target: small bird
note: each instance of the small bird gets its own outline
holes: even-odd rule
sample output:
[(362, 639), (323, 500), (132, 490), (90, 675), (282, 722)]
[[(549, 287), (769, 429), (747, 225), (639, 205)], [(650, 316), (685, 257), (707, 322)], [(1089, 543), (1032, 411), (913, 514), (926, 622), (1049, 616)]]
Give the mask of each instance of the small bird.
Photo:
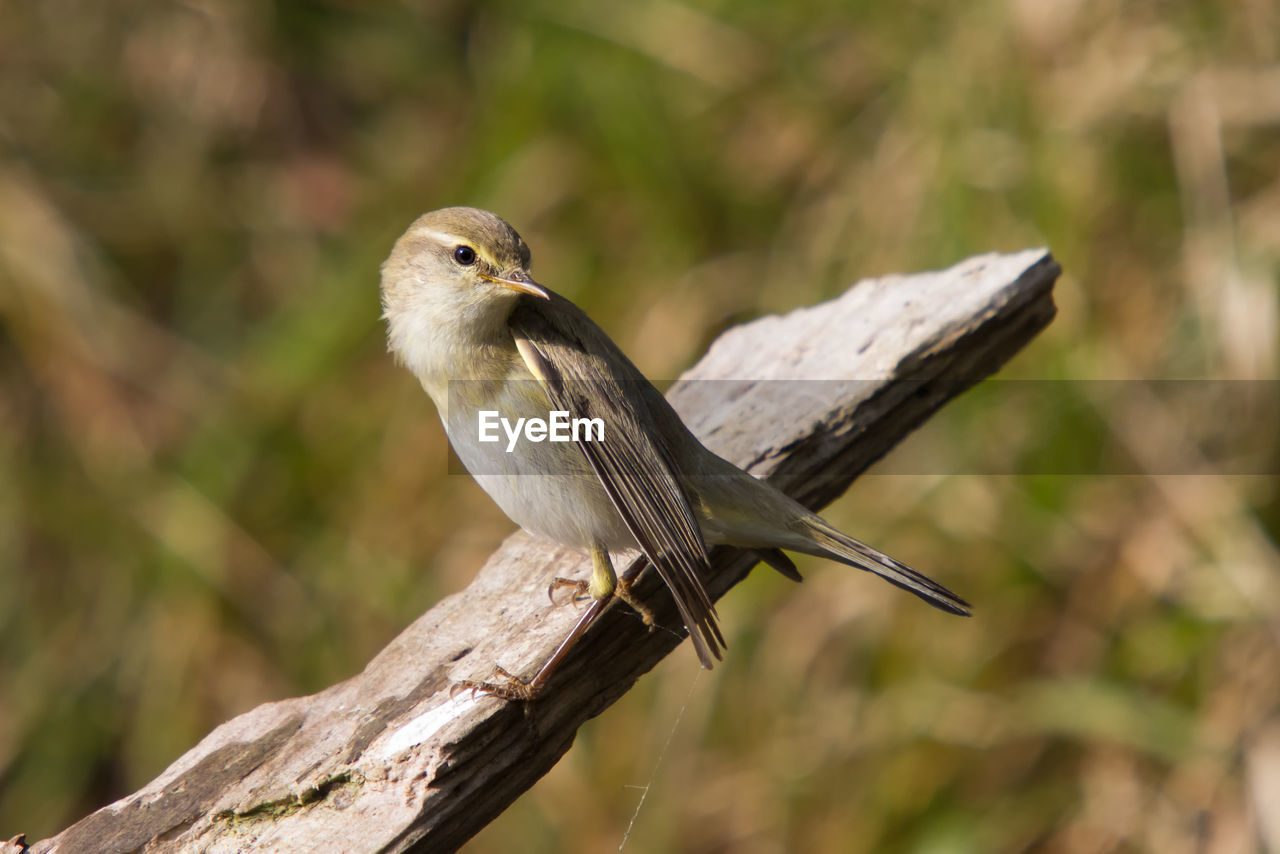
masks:
[[(469, 207), (450, 207), (423, 214), (397, 241), (381, 269), (381, 294), (390, 352), (415, 375), (436, 406), (456, 454), (473, 477), (510, 518), (530, 533), (589, 552), (594, 570), (584, 590), (598, 603), (616, 597), (633, 605), (650, 623), (651, 615), (614, 571), (609, 553), (639, 548), (670, 590), (702, 666), (709, 669), (725, 645), (704, 583), (709, 545), (726, 544), (755, 550), (765, 562), (796, 580), (800, 576), (783, 549), (829, 558), (873, 573), (949, 613), (968, 616), (969, 604), (940, 584), (843, 533), (793, 499), (703, 447), (664, 398), (602, 330), (580, 308), (530, 277), (531, 253), (519, 234), (496, 214)], [(554, 440), (557, 417), (561, 428), (561, 441)]]

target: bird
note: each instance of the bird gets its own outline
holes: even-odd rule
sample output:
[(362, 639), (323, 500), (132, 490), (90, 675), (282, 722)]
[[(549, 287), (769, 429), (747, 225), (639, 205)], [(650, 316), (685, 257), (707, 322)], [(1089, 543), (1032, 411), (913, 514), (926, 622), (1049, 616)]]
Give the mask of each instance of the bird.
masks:
[[(669, 589), (702, 668), (710, 669), (726, 646), (706, 584), (709, 546), (724, 544), (750, 549), (771, 566), (797, 581), (800, 575), (784, 550), (819, 556), (870, 572), (947, 613), (969, 617), (971, 605), (939, 583), (840, 530), (776, 488), (710, 451), (694, 436), (660, 392), (585, 311), (532, 277), (530, 249), (515, 229), (498, 215), (473, 207), (447, 207), (420, 215), (395, 243), (381, 270), (381, 298), (389, 352), (417, 378), (437, 409), (455, 454), (476, 481), (514, 522), (533, 535), (589, 553), (593, 570), (583, 593), (602, 605), (616, 598), (633, 605), (649, 623), (653, 615), (615, 572), (610, 554), (639, 549)], [(551, 440), (559, 416), (563, 441)], [(567, 424), (585, 425), (571, 433)]]

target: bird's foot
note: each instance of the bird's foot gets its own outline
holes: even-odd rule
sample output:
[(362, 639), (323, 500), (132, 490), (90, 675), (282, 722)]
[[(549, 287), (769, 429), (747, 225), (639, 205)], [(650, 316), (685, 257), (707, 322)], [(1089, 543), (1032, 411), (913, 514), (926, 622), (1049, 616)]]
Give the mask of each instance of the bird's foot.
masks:
[(565, 588), (570, 588), (575, 591), (571, 599), (576, 603), (591, 598), (589, 592), (589, 585), (587, 581), (557, 577), (552, 580), (547, 589), (547, 595), (552, 604), (557, 604), (554, 595), (555, 591)]
[(640, 615), (645, 625), (652, 631), (656, 625), (656, 618), (652, 610), (636, 596), (632, 591), (631, 583), (621, 576), (613, 593), (613, 597), (624, 602)]
[[(619, 577), (612, 593), (612, 597), (625, 603), (638, 613), (645, 625), (652, 630), (656, 625), (656, 617), (651, 609), (632, 593), (631, 583), (624, 578)], [(576, 590), (572, 598), (576, 602), (592, 598), (590, 592), (590, 585), (588, 581), (556, 577), (548, 587), (548, 597), (555, 604), (554, 591), (564, 588), (570, 588)]]
[(498, 665), (494, 665), (491, 681), (463, 680), (454, 683), (450, 690), (451, 698), (464, 691), (470, 690), (473, 695), (477, 692), (510, 701), (530, 702), (538, 695), (541, 685), (525, 681)]

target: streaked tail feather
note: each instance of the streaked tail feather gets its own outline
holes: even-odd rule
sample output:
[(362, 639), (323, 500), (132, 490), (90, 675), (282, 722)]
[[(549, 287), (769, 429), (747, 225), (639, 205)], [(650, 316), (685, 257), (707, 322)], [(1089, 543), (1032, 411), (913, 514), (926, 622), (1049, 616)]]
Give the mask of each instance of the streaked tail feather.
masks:
[(970, 604), (939, 583), (895, 560), (887, 555), (848, 536), (815, 515), (804, 517), (801, 522), (811, 533), (814, 541), (823, 551), (825, 556), (876, 574), (892, 584), (912, 593), (938, 609), (961, 616), (971, 616)]

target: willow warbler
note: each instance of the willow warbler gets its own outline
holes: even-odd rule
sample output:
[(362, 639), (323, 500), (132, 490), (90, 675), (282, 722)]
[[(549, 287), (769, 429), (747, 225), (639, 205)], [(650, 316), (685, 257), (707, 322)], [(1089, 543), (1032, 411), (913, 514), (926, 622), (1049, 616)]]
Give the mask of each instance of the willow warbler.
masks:
[(727, 544), (756, 550), (766, 562), (788, 575), (799, 578), (782, 548), (825, 557), (874, 573), (949, 613), (968, 616), (968, 604), (945, 587), (842, 532), (778, 490), (711, 452), (687, 429), (670, 405), (603, 331), (581, 309), (530, 277), (530, 251), (518, 233), (497, 215), (473, 208), (451, 207), (422, 214), (397, 241), (381, 269), (381, 294), (390, 352), (416, 376), (437, 407), (454, 450), (466, 469), (512, 520), (531, 533), (589, 552), (594, 569), (587, 590), (598, 601), (617, 596), (646, 610), (617, 579), (609, 552), (639, 548), (670, 589), (702, 665), (709, 669), (724, 645), (711, 598), (703, 585), (708, 545)]

